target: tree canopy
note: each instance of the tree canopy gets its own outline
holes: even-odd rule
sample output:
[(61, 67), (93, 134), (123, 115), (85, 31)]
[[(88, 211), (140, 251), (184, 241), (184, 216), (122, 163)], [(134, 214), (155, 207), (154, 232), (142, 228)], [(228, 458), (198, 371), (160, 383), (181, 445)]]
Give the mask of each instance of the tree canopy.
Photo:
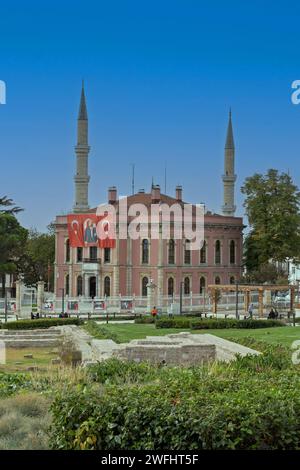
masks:
[(274, 169), (270, 169), (265, 175), (256, 173), (252, 176), (247, 178), (242, 186), (241, 191), (245, 196), (244, 206), (249, 223), (250, 230), (245, 240), (245, 263), (248, 270), (257, 270), (262, 266), (275, 261), (282, 262), (288, 259), (298, 259), (300, 256), (300, 193), (297, 187), (287, 173), (280, 173)]
[(55, 236), (53, 232), (51, 224), (48, 227), (48, 233), (39, 233), (34, 229), (30, 230), (28, 236), (24, 249), (19, 268), (23, 275), (23, 279), (26, 285), (31, 286), (36, 285), (38, 281), (42, 280), (48, 283), (49, 278), (50, 290), (53, 289), (53, 266), (55, 255)]

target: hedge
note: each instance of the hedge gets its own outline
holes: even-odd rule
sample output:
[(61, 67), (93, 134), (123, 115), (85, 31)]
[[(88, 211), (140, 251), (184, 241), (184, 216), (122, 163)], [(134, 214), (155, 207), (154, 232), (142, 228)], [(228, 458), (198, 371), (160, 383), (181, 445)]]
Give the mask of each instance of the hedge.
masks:
[(46, 319), (25, 320), (21, 320), (4, 323), (2, 323), (0, 327), (3, 329), (19, 330), (34, 329), (40, 329), (49, 328), (54, 326), (73, 325), (80, 325), (84, 323), (81, 319), (75, 318), (45, 318)]
[[(143, 316), (135, 318), (135, 323), (140, 324), (150, 324), (155, 323), (155, 321), (153, 317), (149, 315), (141, 315)], [(185, 313), (184, 315), (176, 317), (178, 320), (182, 319), (182, 318), (186, 320), (187, 319), (189, 320), (193, 318), (201, 318), (202, 314), (203, 313), (197, 312), (199, 313), (192, 312), (194, 313)], [(159, 315), (156, 320), (165, 319), (169, 319), (170, 317), (165, 315), (161, 316)]]
[(186, 328), (195, 330), (202, 329), (219, 329), (236, 328), (255, 329), (259, 328), (280, 327), (285, 326), (284, 322), (277, 320), (247, 320), (225, 319), (191, 319), (184, 317), (175, 317), (171, 318), (167, 317), (163, 317), (156, 320), (156, 328)]
[(176, 450), (279, 449), (300, 449), (300, 369), (292, 365), (289, 357), (270, 350), (263, 355), (252, 357), (238, 357), (235, 362), (227, 364), (222, 363), (202, 367), (180, 368), (157, 367), (141, 364), (128, 365), (120, 362), (104, 363), (93, 366), (92, 373), (96, 383), (92, 386), (79, 388), (57, 395), (52, 406), (53, 422), (51, 432), (51, 445), (52, 449), (138, 450)]

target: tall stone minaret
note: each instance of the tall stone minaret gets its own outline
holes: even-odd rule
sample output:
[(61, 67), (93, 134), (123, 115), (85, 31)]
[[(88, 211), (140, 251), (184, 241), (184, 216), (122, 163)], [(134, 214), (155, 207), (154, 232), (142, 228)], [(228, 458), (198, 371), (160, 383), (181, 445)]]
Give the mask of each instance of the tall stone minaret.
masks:
[(234, 216), (235, 214), (236, 207), (234, 204), (234, 193), (236, 177), (234, 170), (234, 165), (235, 151), (233, 135), (231, 115), (231, 109), (229, 113), (229, 118), (225, 148), (224, 169), (224, 175), (222, 176), (223, 184), (223, 189), (224, 193), (222, 211), (224, 216)]
[(76, 158), (76, 174), (74, 178), (75, 184), (75, 202), (73, 210), (77, 213), (86, 211), (89, 209), (88, 200), (88, 187), (90, 178), (88, 174), (88, 156), (90, 148), (88, 144), (88, 119), (87, 112), (84, 89), (84, 85), (82, 83), (82, 88), (78, 118), (77, 131), (77, 145), (75, 146)]

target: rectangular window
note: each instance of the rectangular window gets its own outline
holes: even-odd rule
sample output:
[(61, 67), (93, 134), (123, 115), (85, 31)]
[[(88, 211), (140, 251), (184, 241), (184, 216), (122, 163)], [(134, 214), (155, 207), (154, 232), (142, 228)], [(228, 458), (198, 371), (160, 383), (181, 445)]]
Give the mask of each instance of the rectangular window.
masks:
[(97, 247), (93, 247), (95, 246), (89, 248), (90, 260), (95, 261), (97, 260)]
[(111, 257), (111, 252), (110, 248), (104, 248), (104, 263), (110, 263)]
[(82, 247), (78, 247), (77, 250), (77, 262), (82, 262), (83, 256), (83, 249)]

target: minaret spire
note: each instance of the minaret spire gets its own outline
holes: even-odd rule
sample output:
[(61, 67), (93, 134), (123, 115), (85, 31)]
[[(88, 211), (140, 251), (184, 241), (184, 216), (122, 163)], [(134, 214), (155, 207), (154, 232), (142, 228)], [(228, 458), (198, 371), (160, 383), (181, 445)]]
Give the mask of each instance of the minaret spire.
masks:
[(224, 175), (222, 176), (223, 184), (223, 192), (224, 192), (222, 209), (223, 215), (228, 216), (234, 216), (235, 214), (236, 207), (234, 204), (234, 189), (236, 178), (234, 169), (235, 151), (232, 123), (232, 118), (231, 107), (229, 113), (229, 117), (225, 147), (224, 166)]
[(80, 104), (78, 118), (78, 120), (88, 120), (87, 113), (86, 102), (85, 97), (84, 86), (84, 82), (82, 79), (82, 86)]
[(76, 158), (76, 174), (74, 178), (75, 184), (75, 197), (74, 212), (84, 212), (89, 209), (88, 200), (88, 187), (90, 178), (88, 175), (88, 156), (90, 148), (88, 144), (88, 118), (84, 88), (84, 84), (82, 81), (82, 86), (79, 110), (77, 124), (77, 144), (75, 148)]

